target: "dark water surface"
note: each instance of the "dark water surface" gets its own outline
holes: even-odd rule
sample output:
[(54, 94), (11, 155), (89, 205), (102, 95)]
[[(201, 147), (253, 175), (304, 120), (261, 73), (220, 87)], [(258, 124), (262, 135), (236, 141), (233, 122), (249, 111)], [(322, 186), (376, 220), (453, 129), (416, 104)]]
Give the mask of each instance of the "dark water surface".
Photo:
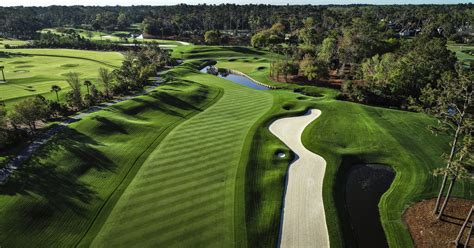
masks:
[(258, 84), (247, 78), (243, 76), (234, 74), (228, 73), (222, 70), (216, 71), (218, 70), (214, 67), (210, 66), (207, 66), (200, 70), (202, 71), (200, 72), (213, 74), (220, 77), (234, 82), (254, 89), (261, 90), (269, 90), (269, 88)]
[(357, 242), (356, 246), (363, 248), (379, 248), (388, 247), (387, 241), (381, 224), (378, 206), (381, 197), (390, 186), (395, 176), (395, 172), (390, 167), (382, 165), (355, 165), (350, 169), (347, 180), (345, 198), (351, 226), (353, 234)]

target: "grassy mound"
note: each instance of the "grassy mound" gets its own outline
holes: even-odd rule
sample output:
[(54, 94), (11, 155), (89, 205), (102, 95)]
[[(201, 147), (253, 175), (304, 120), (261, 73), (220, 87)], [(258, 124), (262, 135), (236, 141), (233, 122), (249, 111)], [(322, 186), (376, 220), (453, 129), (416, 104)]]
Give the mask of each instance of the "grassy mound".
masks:
[(0, 244), (10, 247), (23, 247), (27, 246), (44, 247), (58, 246), (67, 247), (75, 246), (88, 232), (93, 233), (96, 227), (100, 227), (125, 188), (148, 156), (167, 134), (180, 123), (201, 111), (220, 97), (219, 90), (201, 84), (185, 82), (177, 82), (163, 87), (144, 96), (138, 97), (118, 104), (105, 110), (97, 112), (63, 130), (50, 141), (30, 160), (26, 166), (16, 172), (6, 185), (1, 186), (0, 204), (1, 208), (0, 226), (7, 227), (0, 235)]
[[(216, 59), (224, 57), (245, 57), (252, 56), (266, 57), (270, 55), (268, 52), (248, 47), (241, 47), (237, 46), (233, 47), (207, 46), (179, 46), (181, 47), (174, 48), (172, 54), (174, 57), (184, 59), (203, 59), (205, 58)], [(229, 59), (231, 63), (235, 60)]]

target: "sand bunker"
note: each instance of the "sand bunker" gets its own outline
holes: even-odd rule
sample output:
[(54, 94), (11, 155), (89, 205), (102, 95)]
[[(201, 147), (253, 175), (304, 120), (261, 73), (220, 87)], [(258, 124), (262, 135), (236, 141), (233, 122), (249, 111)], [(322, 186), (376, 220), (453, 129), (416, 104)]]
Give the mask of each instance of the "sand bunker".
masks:
[(321, 110), (313, 109), (306, 114), (301, 116), (283, 118), (275, 121), (269, 126), (270, 131), (289, 147), (296, 154), (296, 158), (291, 164), (288, 172), (287, 187), (284, 200), (283, 219), (280, 237), (280, 247), (329, 247), (329, 240), (322, 195), (323, 180), (326, 165), (326, 161), (320, 156), (311, 152), (304, 147), (301, 141), (301, 137), (304, 130), (307, 125), (320, 116)]

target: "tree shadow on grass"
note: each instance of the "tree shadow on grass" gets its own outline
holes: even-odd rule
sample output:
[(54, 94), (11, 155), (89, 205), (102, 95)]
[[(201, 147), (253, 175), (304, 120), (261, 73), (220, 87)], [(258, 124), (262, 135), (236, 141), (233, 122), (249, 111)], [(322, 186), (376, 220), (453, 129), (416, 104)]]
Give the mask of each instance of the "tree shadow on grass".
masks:
[(107, 118), (99, 116), (95, 116), (91, 119), (93, 119), (99, 122), (99, 124), (96, 129), (100, 129), (100, 132), (105, 133), (111, 133), (118, 132), (124, 134), (128, 134), (127, 130), (120, 125), (112, 121)]
[(140, 103), (139, 105), (132, 105), (134, 106), (126, 105), (119, 105), (112, 107), (128, 115), (132, 115), (138, 118), (139, 114), (149, 109), (160, 111), (167, 114), (182, 117), (186, 116), (178, 111), (181, 110), (192, 110), (203, 111), (197, 107), (192, 103), (198, 102), (202, 102), (207, 96), (208, 90), (204, 88), (203, 89), (199, 89), (197, 93), (190, 93), (189, 97), (190, 101), (189, 102), (181, 99), (176, 96), (166, 92), (160, 91), (155, 92), (151, 92), (147, 95), (157, 100), (149, 100), (140, 96), (129, 100)]
[(167, 114), (176, 116), (183, 117), (183, 114), (169, 108), (169, 107), (162, 103), (157, 101), (149, 100), (142, 98), (134, 98), (129, 101), (133, 101), (141, 104), (135, 105), (129, 106), (131, 105), (124, 106), (122, 105), (118, 106), (114, 106), (114, 108), (119, 109), (119, 111), (123, 112), (124, 114), (131, 115), (137, 118), (142, 118), (140, 114), (148, 110), (152, 110), (159, 111), (163, 112)]
[(113, 171), (116, 167), (113, 162), (106, 157), (103, 153), (94, 147), (102, 145), (90, 137), (66, 126), (62, 131), (51, 139), (28, 160), (23, 166), (13, 173), (5, 184), (0, 187), (0, 194), (7, 195), (21, 195), (30, 196), (38, 199), (47, 209), (71, 210), (80, 215), (84, 213), (86, 205), (90, 203), (98, 197), (95, 191), (90, 186), (85, 183), (80, 181), (79, 177), (91, 169)]
[(264, 53), (260, 51), (248, 48), (249, 47), (244, 47), (236, 46), (234, 47), (226, 47), (226, 49), (232, 51), (246, 54), (263, 55)]
[[(165, 92), (161, 92), (158, 94), (152, 94), (151, 96), (156, 99), (165, 104), (178, 108), (185, 110), (193, 110), (202, 111), (201, 109), (194, 106), (194, 105), (187, 102), (177, 97)], [(198, 90), (200, 94), (193, 94), (189, 97), (191, 98), (193, 102), (200, 102), (204, 99), (206, 98), (207, 92), (208, 91), (202, 91), (200, 90), (202, 89)], [(194, 98), (201, 95), (203, 95), (202, 97)]]

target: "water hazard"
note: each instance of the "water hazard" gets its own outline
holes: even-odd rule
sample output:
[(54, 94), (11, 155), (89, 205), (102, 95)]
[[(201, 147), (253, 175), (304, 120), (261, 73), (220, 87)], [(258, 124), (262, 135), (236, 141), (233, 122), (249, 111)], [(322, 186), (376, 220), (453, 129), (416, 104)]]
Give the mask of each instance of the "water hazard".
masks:
[(371, 248), (372, 247), (377, 248), (388, 247), (387, 242), (383, 228), (381, 224), (378, 206), (381, 197), (390, 186), (395, 176), (395, 172), (390, 167), (382, 165), (369, 165), (362, 164), (358, 165), (354, 165), (349, 172), (346, 184), (346, 191), (345, 195), (346, 205), (348, 212), (353, 235), (357, 243), (357, 247)]
[(256, 83), (246, 77), (243, 76), (230, 73), (225, 69), (217, 69), (216, 67), (212, 66), (207, 66), (202, 69), (201, 68), (201, 72), (212, 74), (220, 77), (234, 82), (254, 89), (261, 90), (269, 90), (269, 88), (262, 85)]

